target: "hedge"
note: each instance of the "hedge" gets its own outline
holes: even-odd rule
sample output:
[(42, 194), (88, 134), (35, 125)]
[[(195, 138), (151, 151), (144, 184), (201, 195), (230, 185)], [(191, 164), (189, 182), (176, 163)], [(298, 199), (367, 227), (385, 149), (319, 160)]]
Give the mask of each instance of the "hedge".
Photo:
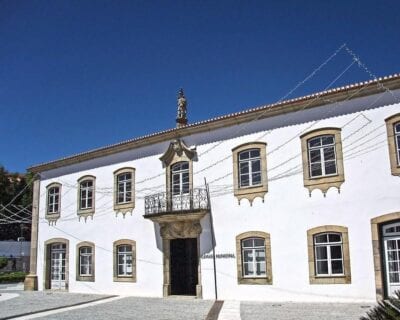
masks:
[(22, 282), (25, 280), (25, 276), (28, 274), (24, 272), (3, 272), (5, 273), (0, 273), (0, 283), (11, 283)]

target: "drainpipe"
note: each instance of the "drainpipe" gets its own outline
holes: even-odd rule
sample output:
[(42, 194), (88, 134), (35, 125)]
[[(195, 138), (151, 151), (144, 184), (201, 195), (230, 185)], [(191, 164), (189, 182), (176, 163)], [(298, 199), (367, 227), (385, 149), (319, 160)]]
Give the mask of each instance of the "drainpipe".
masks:
[(212, 213), (210, 197), (209, 192), (209, 187), (207, 183), (206, 178), (204, 178), (206, 189), (207, 197), (210, 213), (210, 217), (211, 237), (212, 250), (213, 258), (213, 264), (214, 278), (215, 296), (215, 300), (218, 300), (217, 284), (216, 265), (215, 245), (216, 245), (214, 230)]

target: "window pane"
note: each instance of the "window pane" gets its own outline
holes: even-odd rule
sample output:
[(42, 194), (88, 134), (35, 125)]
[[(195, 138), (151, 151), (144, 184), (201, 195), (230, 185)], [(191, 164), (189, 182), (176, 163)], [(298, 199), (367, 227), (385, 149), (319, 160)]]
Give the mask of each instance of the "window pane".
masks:
[(254, 240), (254, 246), (264, 246), (264, 239), (257, 238), (255, 239)]
[(341, 246), (339, 245), (337, 246), (331, 246), (331, 259), (341, 259), (342, 257), (342, 253)]
[(388, 265), (389, 266), (389, 270), (390, 272), (394, 271), (398, 272), (396, 271), (399, 271), (398, 267), (398, 263), (396, 262), (389, 262)]
[(188, 183), (189, 181), (189, 173), (187, 172), (183, 173), (182, 174), (182, 182), (184, 183)]
[(187, 162), (185, 162), (181, 164), (181, 170), (188, 170), (189, 168), (189, 163)]
[(328, 274), (328, 262), (326, 261), (317, 261), (317, 274)]
[(243, 175), (241, 175), (240, 178), (240, 186), (249, 186), (249, 175), (247, 174)]
[(314, 236), (315, 242), (316, 243), (325, 243), (329, 242), (327, 240), (327, 234), (322, 234)]
[(398, 283), (399, 281), (399, 273), (395, 272), (397, 273), (389, 273), (390, 283)]
[(253, 260), (253, 251), (251, 250), (245, 250), (244, 253), (244, 262), (252, 262)]
[(255, 150), (251, 150), (250, 153), (250, 157), (253, 158), (260, 157), (260, 150), (258, 149), (253, 149)]
[(240, 165), (240, 173), (242, 174), (249, 173), (249, 163), (247, 162), (241, 162)]
[(395, 131), (396, 133), (400, 133), (400, 123), (396, 123), (395, 126)]
[(125, 271), (124, 273), (124, 265), (119, 265), (118, 268), (118, 274), (120, 275), (124, 275)]
[(317, 162), (321, 162), (321, 154), (319, 149), (315, 150), (311, 150), (310, 153), (310, 162), (312, 163)]
[(321, 140), (318, 136), (317, 138), (310, 139), (308, 143), (309, 143), (309, 147), (316, 147), (321, 145)]
[(336, 172), (336, 165), (335, 161), (327, 161), (329, 162), (325, 162), (325, 174), (335, 174)]
[(258, 276), (265, 275), (266, 273), (266, 266), (265, 262), (261, 262), (263, 263), (257, 263), (256, 266), (257, 270), (256, 271), (256, 275)]
[(242, 243), (242, 247), (253, 247), (253, 239), (246, 239), (248, 240), (243, 240)]
[(253, 275), (254, 271), (253, 273), (253, 264), (249, 264), (245, 263), (244, 266), (244, 274), (247, 275)]
[(256, 262), (261, 262), (265, 261), (265, 250), (261, 249), (257, 249), (259, 250), (256, 250)]
[(316, 248), (316, 258), (319, 259), (327, 259), (327, 247), (325, 246), (319, 246), (317, 247)]
[(252, 172), (259, 172), (260, 170), (260, 160), (254, 160), (251, 162), (252, 168)]
[(243, 151), (245, 152), (242, 152), (239, 154), (239, 158), (240, 160), (244, 160), (249, 159), (249, 152), (247, 151)]
[(318, 176), (322, 175), (322, 171), (321, 164), (319, 163), (315, 163), (317, 164), (311, 164), (311, 176)]
[(389, 250), (394, 249), (396, 249), (396, 241), (394, 240), (387, 240), (387, 247)]
[(388, 251), (388, 260), (391, 261), (398, 260), (398, 256), (397, 251)]
[(334, 142), (334, 137), (332, 136), (323, 136), (322, 139), (322, 145), (326, 145), (333, 144)]
[(329, 242), (341, 242), (341, 235), (339, 234), (329, 234)]
[(343, 265), (341, 260), (334, 260), (336, 261), (332, 261), (331, 265), (332, 269), (332, 274), (342, 274), (343, 272)]
[(253, 173), (252, 176), (252, 184), (255, 185), (260, 184), (261, 182), (261, 173)]
[(324, 159), (325, 161), (330, 160), (335, 160), (335, 152), (334, 147), (328, 147), (323, 149), (324, 153)]

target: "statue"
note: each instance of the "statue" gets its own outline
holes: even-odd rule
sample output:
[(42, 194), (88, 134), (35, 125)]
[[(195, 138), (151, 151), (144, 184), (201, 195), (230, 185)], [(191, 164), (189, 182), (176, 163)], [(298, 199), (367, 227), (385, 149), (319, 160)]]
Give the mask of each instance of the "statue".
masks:
[(179, 91), (178, 96), (178, 100), (177, 104), (178, 104), (177, 116), (177, 120), (179, 120), (183, 122), (181, 123), (185, 123), (187, 122), (186, 117), (186, 109), (187, 103), (182, 87)]

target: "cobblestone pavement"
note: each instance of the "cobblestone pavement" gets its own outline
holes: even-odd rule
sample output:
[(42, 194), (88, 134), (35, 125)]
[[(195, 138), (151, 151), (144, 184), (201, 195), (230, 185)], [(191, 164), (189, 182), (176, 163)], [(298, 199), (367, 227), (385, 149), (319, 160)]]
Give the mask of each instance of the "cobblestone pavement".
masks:
[[(53, 308), (73, 305), (76, 304), (101, 299), (107, 297), (106, 295), (84, 294), (72, 293), (52, 292), (34, 291), (36, 292), (14, 291), (9, 291), (9, 293), (18, 293), (18, 297), (3, 301), (0, 301), (0, 319), (32, 312)], [(3, 294), (5, 291), (1, 291)]]
[(350, 303), (274, 303), (252, 302), (241, 302), (241, 320), (251, 320), (255, 319), (260, 320), (297, 320), (301, 319), (314, 320), (357, 320), (367, 312), (373, 305), (368, 303), (348, 304)]

